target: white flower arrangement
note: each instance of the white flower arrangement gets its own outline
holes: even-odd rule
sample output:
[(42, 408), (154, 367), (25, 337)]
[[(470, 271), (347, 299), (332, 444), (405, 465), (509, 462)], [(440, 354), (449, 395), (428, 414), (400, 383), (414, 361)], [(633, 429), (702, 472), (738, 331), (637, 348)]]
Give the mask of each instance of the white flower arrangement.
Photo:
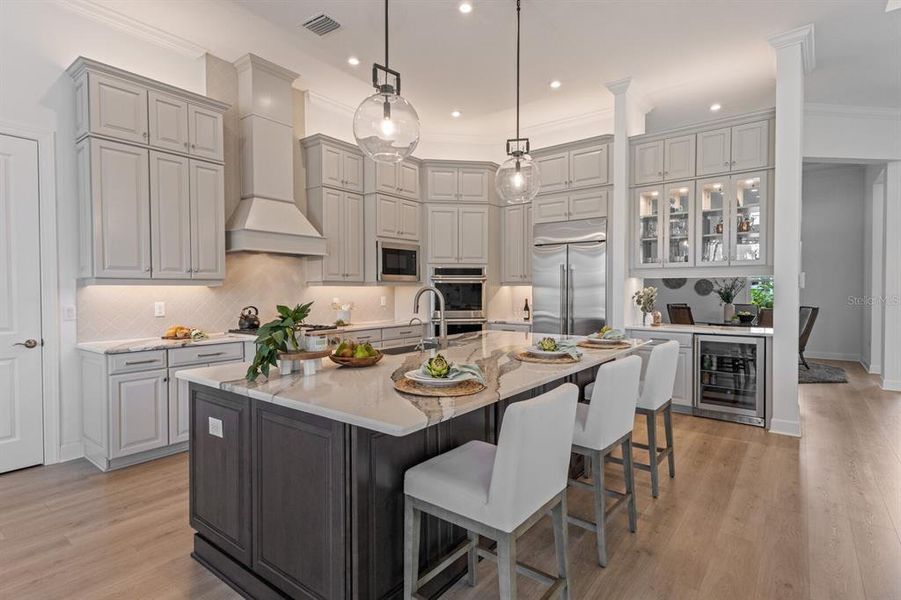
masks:
[(633, 294), (633, 300), (644, 315), (650, 313), (654, 310), (657, 294), (657, 288), (650, 286), (641, 289)]

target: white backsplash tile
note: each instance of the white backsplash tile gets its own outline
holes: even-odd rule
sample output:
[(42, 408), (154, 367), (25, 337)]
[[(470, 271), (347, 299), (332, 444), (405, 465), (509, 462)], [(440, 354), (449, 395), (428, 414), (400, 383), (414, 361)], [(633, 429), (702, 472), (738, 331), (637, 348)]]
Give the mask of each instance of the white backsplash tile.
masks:
[[(169, 325), (180, 324), (215, 333), (237, 327), (238, 314), (245, 305), (254, 305), (259, 307), (263, 323), (275, 317), (275, 305), (314, 302), (308, 321), (312, 323), (333, 323), (337, 315), (330, 305), (334, 297), (355, 304), (351, 319), (355, 322), (382, 321), (395, 319), (394, 288), (369, 286), (305, 286), (304, 259), (273, 254), (240, 253), (227, 255), (227, 278), (221, 287), (183, 286), (90, 286), (79, 289), (77, 298), (78, 316), (77, 324), (78, 342), (160, 336)], [(165, 301), (166, 317), (153, 317), (153, 304), (158, 301)], [(386, 306), (380, 306), (381, 296), (386, 296)]]

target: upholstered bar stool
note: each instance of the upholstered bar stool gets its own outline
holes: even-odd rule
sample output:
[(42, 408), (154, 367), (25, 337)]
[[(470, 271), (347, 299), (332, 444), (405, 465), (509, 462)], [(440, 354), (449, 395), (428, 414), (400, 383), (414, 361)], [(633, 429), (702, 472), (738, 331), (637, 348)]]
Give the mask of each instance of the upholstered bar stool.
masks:
[[(597, 533), (598, 564), (604, 568), (607, 564), (606, 537), (606, 523), (622, 506), (627, 506), (630, 531), (635, 532), (637, 525), (637, 514), (634, 495), (634, 473), (632, 463), (632, 433), (641, 373), (641, 359), (635, 355), (605, 364), (599, 369), (589, 404), (579, 404), (577, 408), (572, 451), (588, 458), (591, 466), (592, 484), (570, 479), (570, 485), (592, 489), (594, 494), (595, 523), (569, 515), (569, 522)], [(604, 481), (604, 459), (617, 447), (622, 449), (625, 493), (606, 489)], [(616, 498), (613, 503), (607, 507), (606, 496)]]
[[(675, 475), (671, 401), (678, 361), (679, 345), (677, 341), (669, 341), (654, 347), (648, 360), (635, 413), (646, 416), (648, 445), (633, 442), (633, 447), (648, 451), (649, 463), (633, 462), (633, 468), (650, 471), (652, 495), (655, 499), (659, 494), (659, 483), (658, 466), (664, 459), (668, 460), (669, 474), (672, 479)], [(666, 447), (657, 447), (657, 416), (663, 414)], [(611, 456), (606, 459), (619, 465), (623, 459)], [(590, 384), (586, 389), (586, 397), (590, 397), (594, 386)]]
[[(497, 560), (500, 596), (504, 600), (516, 599), (516, 571), (551, 586), (545, 597), (559, 596), (568, 600), (570, 593), (567, 552), (566, 501), (567, 473), (579, 390), (574, 384), (565, 384), (536, 398), (512, 404), (505, 411), (497, 446), (479, 441), (472, 441), (409, 469), (405, 475), (404, 599), (414, 598), (418, 589), (464, 554), (469, 556), (469, 585), (475, 585), (478, 556)], [(466, 529), (469, 533), (468, 539), (430, 571), (422, 576), (418, 573), (421, 517), (424, 512)], [(550, 511), (553, 520), (558, 571), (556, 577), (516, 562), (516, 539)], [(479, 547), (479, 536), (486, 536), (497, 541), (497, 554)]]

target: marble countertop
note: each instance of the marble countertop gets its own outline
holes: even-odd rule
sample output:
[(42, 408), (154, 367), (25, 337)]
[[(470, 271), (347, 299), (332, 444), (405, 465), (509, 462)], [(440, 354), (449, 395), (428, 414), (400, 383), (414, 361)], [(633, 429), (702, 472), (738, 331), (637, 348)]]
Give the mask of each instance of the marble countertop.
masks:
[(508, 319), (488, 319), (488, 324), (500, 324), (519, 325), (532, 326), (532, 321), (526, 321), (520, 318), (510, 318)]
[[(325, 359), (321, 371), (311, 376), (293, 375), (281, 376), (273, 369), (268, 380), (262, 377), (252, 384), (243, 379), (248, 364), (223, 365), (181, 371), (176, 375), (180, 379), (336, 420), (345, 423), (396, 436), (403, 436), (516, 395), (630, 353), (634, 348), (611, 350), (583, 349), (582, 361), (571, 364), (545, 364), (521, 362), (513, 357), (513, 353), (532, 344), (532, 333), (490, 331), (476, 334), (455, 341), (451, 347), (441, 352), (452, 362), (478, 364), (486, 376), (487, 388), (477, 394), (455, 398), (420, 397), (397, 392), (392, 384), (406, 372), (417, 368), (429, 356), (425, 352), (386, 356), (375, 366), (362, 369), (341, 368)], [(635, 348), (647, 342), (635, 340)]]
[(208, 339), (196, 340), (187, 339), (173, 340), (168, 340), (160, 338), (142, 338), (126, 340), (83, 342), (77, 344), (77, 349), (99, 354), (115, 354), (132, 352), (178, 348), (188, 346), (195, 346), (228, 343), (239, 343), (254, 340), (256, 336), (237, 334), (222, 333), (218, 334), (209, 334)]
[(664, 323), (658, 326), (642, 325), (634, 325), (628, 326), (624, 329), (636, 331), (647, 332), (659, 331), (663, 332), (720, 335), (742, 336), (755, 337), (773, 337), (773, 328), (705, 325), (700, 324), (692, 325), (681, 325)]

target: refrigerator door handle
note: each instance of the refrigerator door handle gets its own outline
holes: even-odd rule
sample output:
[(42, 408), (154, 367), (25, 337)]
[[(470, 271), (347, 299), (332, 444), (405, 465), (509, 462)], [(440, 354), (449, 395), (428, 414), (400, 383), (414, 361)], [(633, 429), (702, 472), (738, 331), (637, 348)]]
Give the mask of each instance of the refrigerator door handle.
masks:
[(574, 299), (575, 294), (574, 275), (574, 265), (570, 265), (567, 281), (567, 288), (568, 304), (567, 308), (568, 326), (567, 334), (573, 335), (575, 330)]
[(561, 263), (560, 268), (560, 335), (566, 335), (569, 321), (568, 308), (568, 287), (567, 266)]

